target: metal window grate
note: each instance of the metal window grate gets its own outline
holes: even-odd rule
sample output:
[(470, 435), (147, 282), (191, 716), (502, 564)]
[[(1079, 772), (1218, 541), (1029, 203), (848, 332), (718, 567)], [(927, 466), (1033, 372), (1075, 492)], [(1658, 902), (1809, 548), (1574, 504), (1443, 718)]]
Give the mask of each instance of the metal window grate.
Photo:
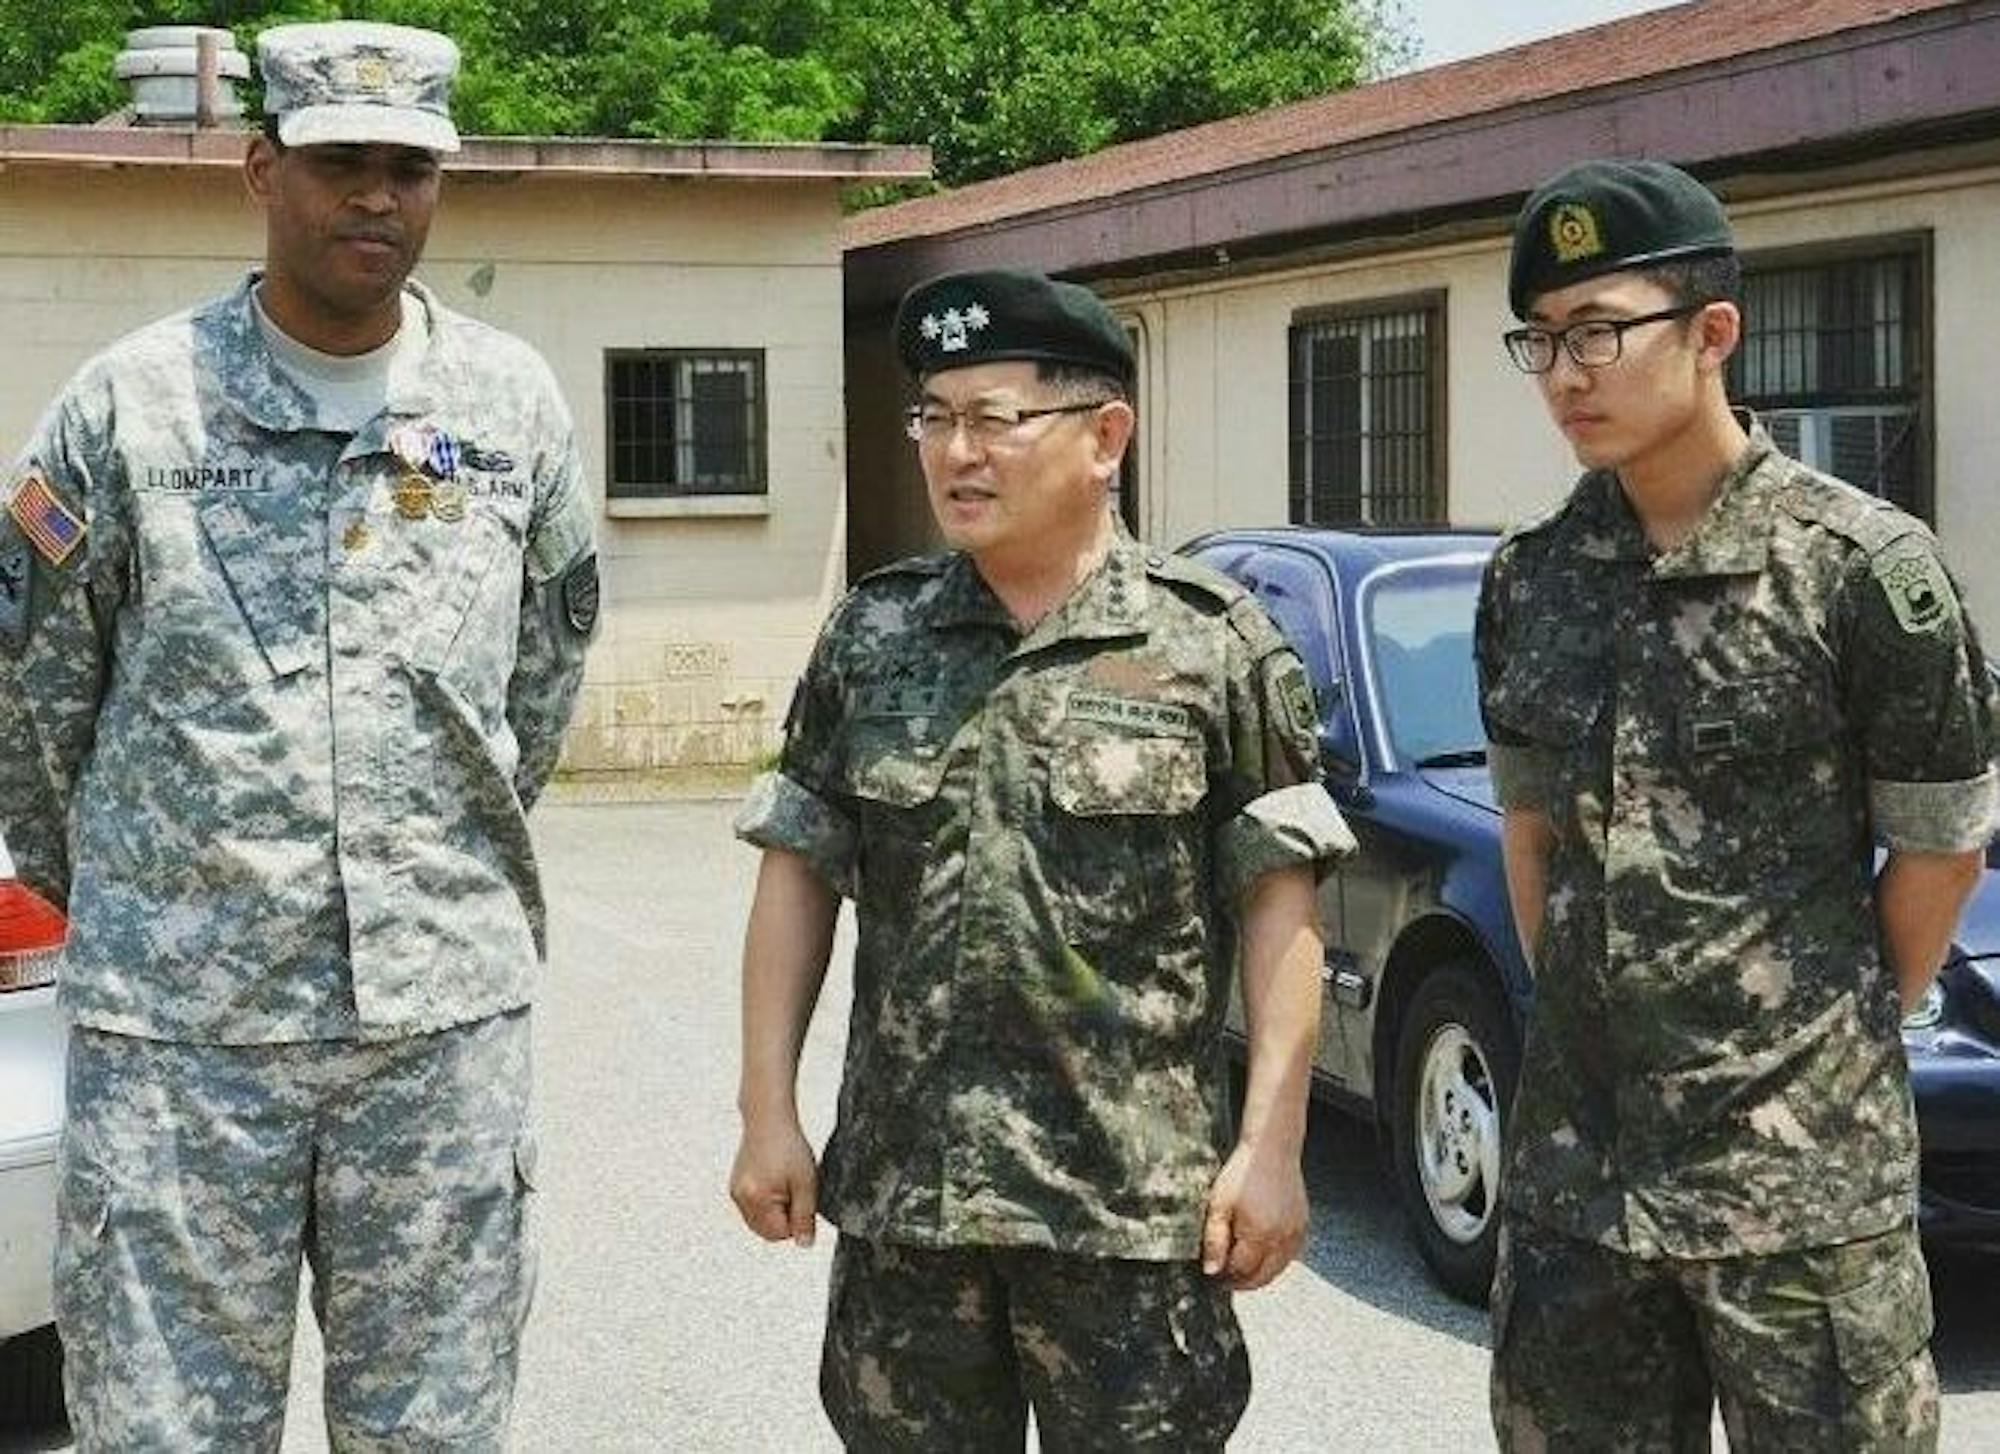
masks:
[(766, 489), (763, 357), (760, 352), (645, 351), (609, 351), (607, 358), (608, 455), (611, 467), (608, 492), (614, 499), (713, 494), (762, 493)]
[(1444, 504), (1436, 472), (1436, 309), (1421, 307), (1295, 323), (1290, 340), (1290, 520), (1303, 524), (1407, 524), (1441, 522)]
[(1768, 266), (1747, 263), (1743, 286), (1744, 336), (1728, 370), (1730, 396), (1763, 415), (1779, 447), (1806, 463), (1924, 515), (1928, 498), (1921, 448), (1924, 404), (1922, 362), (1926, 357), (1919, 254), (1909, 249), (1890, 253)]

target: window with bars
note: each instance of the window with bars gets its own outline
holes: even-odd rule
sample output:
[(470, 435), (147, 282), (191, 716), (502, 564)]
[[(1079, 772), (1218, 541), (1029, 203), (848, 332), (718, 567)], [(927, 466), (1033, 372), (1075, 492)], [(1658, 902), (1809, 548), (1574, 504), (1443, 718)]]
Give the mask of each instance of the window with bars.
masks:
[(750, 350), (612, 350), (606, 353), (608, 496), (616, 500), (727, 494), (760, 494), (766, 492), (766, 420), (763, 352)]
[(1440, 465), (1440, 363), (1443, 341), (1442, 300), (1429, 299), (1369, 310), (1299, 318), (1290, 329), (1290, 425), (1289, 514), (1292, 522), (1306, 525), (1442, 523), (1447, 505)]
[(1921, 245), (1907, 244), (1823, 258), (1745, 259), (1743, 289), (1744, 335), (1728, 374), (1731, 398), (1759, 412), (1780, 450), (1928, 519), (1931, 501), (1927, 454), (1925, 379), (1929, 350), (1924, 305), (1924, 272)]

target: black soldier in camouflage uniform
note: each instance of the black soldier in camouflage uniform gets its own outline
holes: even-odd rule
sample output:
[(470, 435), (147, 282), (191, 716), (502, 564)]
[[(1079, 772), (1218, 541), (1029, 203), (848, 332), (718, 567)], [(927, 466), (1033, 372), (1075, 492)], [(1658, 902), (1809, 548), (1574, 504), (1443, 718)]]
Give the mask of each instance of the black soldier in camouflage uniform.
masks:
[[(1248, 1400), (1248, 1365), (1229, 1295), (1276, 1277), (1301, 1244), (1306, 1210), (1298, 1156), (1318, 1006), (1315, 870), (1353, 843), (1318, 781), (1313, 706), (1301, 666), (1252, 599), (1210, 570), (1142, 548), (1118, 528), (1108, 502), (1132, 425), (1129, 346), (1118, 323), (1087, 290), (1019, 273), (940, 278), (904, 299), (896, 341), (923, 394), (911, 418), (936, 518), (954, 553), (899, 563), (862, 581), (828, 623), (794, 702), (779, 770), (758, 785), (738, 827), (766, 851), (745, 951), (744, 1134), (731, 1189), (747, 1222), (764, 1237), (810, 1240), (817, 1207), (839, 1227), (821, 1390), (834, 1425), (854, 1449), (1020, 1449), (1029, 1402), (1047, 1450), (1219, 1449)], [(856, 900), (859, 936), (845, 1078), (820, 1185), (793, 1103), (796, 1064), (842, 894)], [(1239, 944), (1252, 1050), (1244, 1123), (1231, 1148), (1219, 1035)]]
[(1560, 507), (1504, 539), (1487, 572), (1476, 639), (1516, 919), (1538, 974), (1510, 1140), (1494, 1318), (1493, 1421), (1504, 1449), (1705, 1449), (1717, 1397), (1733, 1444), (1752, 1449), (1931, 1449), (1938, 1435), (1928, 1287), (1913, 1227), (1917, 1143), (1898, 1022), (1937, 971), (1994, 819), (1993, 735), (1979, 646), (1928, 531), (1883, 501), (1790, 461), (1724, 397), (1724, 366), (1739, 337), (1736, 256), (1721, 206), (1689, 176), (1659, 164), (1588, 163), (1531, 196), (1515, 231), (1511, 302), (1527, 325), (1506, 338), (1588, 471)]
[(532, 1284), (529, 994), (544, 947), (544, 910), (525, 814), (555, 766), (598, 607), (592, 506), (567, 411), (545, 363), (521, 341), (451, 311), (410, 279), (439, 194), (439, 154), (459, 146), (446, 105), (459, 54), (441, 34), (341, 22), (270, 28), (259, 39), (269, 132), (250, 141), (245, 176), (267, 219), (266, 265), (226, 296), (138, 331), (85, 365), (51, 407), (0, 499), (0, 821), (27, 881), (67, 905), (72, 920), (60, 991), (71, 1023), (55, 1283), (71, 1416), (82, 1453), (275, 1449), (283, 1426), (302, 1256), (326, 1345), (325, 1415), (336, 1450), (494, 1450), (503, 1444)]

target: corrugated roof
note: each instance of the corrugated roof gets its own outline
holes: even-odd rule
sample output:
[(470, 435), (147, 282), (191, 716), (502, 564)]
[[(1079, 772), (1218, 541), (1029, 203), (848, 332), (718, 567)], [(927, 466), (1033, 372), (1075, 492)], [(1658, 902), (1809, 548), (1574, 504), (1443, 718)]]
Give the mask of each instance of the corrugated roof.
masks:
[(1695, 0), (1526, 45), (1239, 117), (1110, 147), (1082, 158), (1041, 166), (948, 192), (858, 214), (843, 225), (842, 246), (851, 250), (903, 239), (944, 234), (1246, 167), (1658, 76), (1932, 11), (1968, 7), (1965, 0)]

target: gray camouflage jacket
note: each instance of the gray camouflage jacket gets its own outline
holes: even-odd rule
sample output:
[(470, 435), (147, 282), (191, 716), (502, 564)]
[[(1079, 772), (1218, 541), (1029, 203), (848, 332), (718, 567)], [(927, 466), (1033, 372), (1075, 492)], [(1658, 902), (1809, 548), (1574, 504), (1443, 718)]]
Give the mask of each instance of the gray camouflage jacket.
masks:
[[(598, 608), (592, 513), (568, 414), (545, 363), (519, 340), (450, 312), (414, 283), (405, 302), (429, 313), (429, 352), (383, 414), (353, 436), (316, 429), (313, 403), (275, 366), (252, 315), (252, 277), (230, 295), (140, 330), (84, 366), (49, 410), (15, 474), (0, 521), (0, 823), (27, 880), (66, 903), (73, 921), (61, 992), (77, 1024), (155, 1038), (232, 1043), (407, 1035), (473, 1020), (525, 1003), (543, 944), (543, 905), (524, 815), (557, 759)], [(399, 457), (394, 438), (445, 442), (436, 461)]]
[(795, 698), (779, 771), (758, 784), (737, 827), (750, 843), (798, 852), (858, 906), (855, 989), (838, 1123), (825, 1154), (823, 1208), (846, 1234), (923, 1245), (1026, 1245), (1145, 1260), (1192, 1257), (1229, 1125), (1219, 1039), (1234, 965), (1233, 915), (1244, 888), (1262, 874), (1291, 865), (1328, 865), (1354, 841), (1320, 782), (1312, 700), (1299, 661), (1251, 597), (1211, 570), (1121, 539), (1101, 569), (1025, 636), (963, 555), (910, 560), (863, 580), (829, 621)]
[(1980, 648), (1927, 530), (1904, 512), (1787, 459), (1754, 427), (1748, 449), (1691, 538), (1655, 554), (1611, 473), (1587, 474), (1561, 508), (1503, 540), (1486, 572), (1476, 644), (1497, 795), (1505, 807), (1542, 809), (1555, 829), (1536, 988), (1503, 1181), (1511, 1213), (1639, 1256), (1726, 1257), (1849, 1242), (1906, 1223), (1913, 1208), (1917, 1149), (1894, 977), (1879, 951), (1872, 845), (1945, 852), (1980, 847), (1995, 813), (1994, 733)]

